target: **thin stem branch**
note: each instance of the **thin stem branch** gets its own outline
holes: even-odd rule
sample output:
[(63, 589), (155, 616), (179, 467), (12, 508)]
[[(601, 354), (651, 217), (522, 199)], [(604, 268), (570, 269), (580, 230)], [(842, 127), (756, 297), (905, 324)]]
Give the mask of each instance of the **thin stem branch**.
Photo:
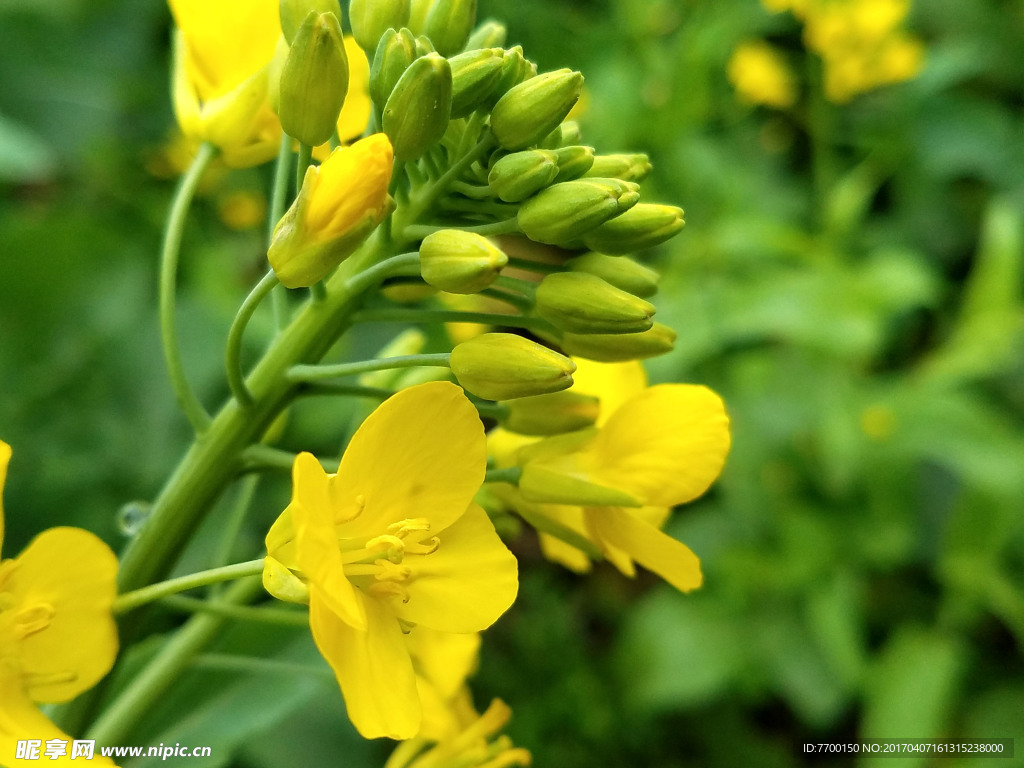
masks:
[[(487, 237), (509, 234), (514, 234), (520, 231), (517, 218), (514, 216), (507, 219), (480, 225), (457, 225), (460, 230), (471, 232)], [(409, 240), (419, 240), (435, 232), (453, 228), (454, 225), (436, 224), (407, 225), (402, 231), (403, 236)]]
[(295, 365), (288, 372), (288, 378), (297, 382), (310, 382), (360, 374), (374, 371), (423, 366), (449, 367), (450, 353), (429, 354), (407, 355), (388, 358), (330, 365)]
[(446, 190), (451, 182), (455, 180), (477, 159), (485, 154), (493, 145), (494, 139), (489, 132), (477, 144), (451, 165), (445, 173), (433, 183), (426, 187), (410, 201), (409, 210), (409, 220), (414, 221), (427, 210)]
[(509, 314), (424, 309), (398, 308), (361, 310), (352, 316), (353, 322), (392, 322), (415, 323), (470, 323), (523, 328), (546, 327), (550, 325), (541, 318)]
[(262, 573), (264, 558), (259, 558), (251, 561), (206, 570), (151, 585), (120, 595), (115, 601), (111, 611), (115, 614), (125, 613), (140, 606), (177, 593), (198, 587)]
[(312, 157), (313, 147), (306, 144), (300, 143), (298, 151), (298, 159), (296, 167), (296, 195), (301, 190), (307, 169), (312, 161)]
[(159, 604), (170, 609), (187, 613), (208, 613), (232, 620), (287, 626), (307, 627), (309, 623), (308, 612), (278, 608), (242, 606), (216, 599), (206, 600), (180, 595), (163, 598)]
[(275, 273), (271, 269), (253, 289), (243, 302), (229, 330), (226, 351), (226, 371), (228, 384), (234, 396), (243, 407), (250, 408), (253, 404), (253, 398), (245, 383), (241, 362), (241, 350), (245, 330), (256, 309), (279, 282)]
[(299, 676), (321, 677), (325, 680), (335, 680), (335, 674), (326, 666), (320, 666), (262, 658), (209, 653), (195, 656), (190, 665), (198, 669), (224, 671), (251, 674), (278, 674), (292, 677)]
[[(286, 134), (282, 134), (281, 144), (275, 168), (274, 182), (271, 196), (268, 221), (267, 242), (268, 248), (273, 239), (274, 232), (287, 207), (287, 203), (290, 181), (292, 177), (293, 161), (294, 156), (291, 147), (291, 138)], [(284, 328), (288, 321), (288, 294), (283, 288), (272, 293), (273, 306), (276, 325), (278, 329)]]
[(213, 144), (203, 143), (190, 167), (182, 179), (174, 198), (164, 236), (161, 257), (159, 309), (162, 345), (170, 379), (179, 404), (197, 434), (202, 434), (210, 426), (211, 418), (191, 387), (185, 374), (175, 321), (176, 292), (178, 264), (182, 238), (189, 208), (204, 172), (217, 151)]
[(498, 469), (487, 469), (484, 482), (490, 482), (495, 483), (499, 482), (517, 485), (522, 475), (522, 468), (518, 467), (509, 467)]

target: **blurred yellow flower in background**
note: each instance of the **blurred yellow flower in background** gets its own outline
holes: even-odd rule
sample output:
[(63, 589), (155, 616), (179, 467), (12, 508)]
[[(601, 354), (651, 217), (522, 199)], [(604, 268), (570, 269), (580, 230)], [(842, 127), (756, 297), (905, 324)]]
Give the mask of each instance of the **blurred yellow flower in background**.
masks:
[(777, 49), (762, 41), (745, 42), (736, 48), (727, 64), (727, 75), (741, 101), (752, 104), (763, 105), (778, 108), (787, 108), (795, 104), (797, 92), (795, 80), (783, 56)]

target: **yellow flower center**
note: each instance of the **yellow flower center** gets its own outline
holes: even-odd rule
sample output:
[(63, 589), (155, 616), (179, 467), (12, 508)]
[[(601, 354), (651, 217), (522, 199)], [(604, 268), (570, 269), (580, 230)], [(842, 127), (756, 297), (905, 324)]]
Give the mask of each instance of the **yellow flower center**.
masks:
[[(406, 556), (424, 556), (435, 552), (440, 545), (438, 538), (429, 536), (431, 527), (426, 517), (400, 520), (387, 526), (387, 533), (363, 539), (339, 539), (345, 574), (359, 589), (378, 597), (397, 596), (407, 603), (409, 599), (409, 594), (404, 584), (413, 572), (405, 562)], [(362, 506), (357, 498), (357, 506)]]

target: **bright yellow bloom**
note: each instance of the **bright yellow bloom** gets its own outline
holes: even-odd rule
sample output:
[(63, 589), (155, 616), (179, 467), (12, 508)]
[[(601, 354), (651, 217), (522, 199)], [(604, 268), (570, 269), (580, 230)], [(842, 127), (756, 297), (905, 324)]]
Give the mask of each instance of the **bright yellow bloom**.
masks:
[(794, 78), (781, 53), (770, 45), (761, 41), (742, 43), (733, 53), (727, 65), (727, 74), (741, 101), (778, 108), (787, 108), (793, 105), (796, 99), (796, 86)]
[[(594, 544), (610, 562), (628, 576), (635, 574), (634, 560), (685, 592), (700, 586), (702, 578), (697, 557), (688, 547), (659, 531), (673, 506), (693, 500), (702, 494), (720, 474), (730, 446), (729, 421), (720, 398), (704, 386), (677, 384), (648, 387), (640, 363), (604, 364), (578, 360), (577, 386), (581, 392), (601, 398), (601, 414), (596, 428), (537, 441), (515, 440), (500, 434), (492, 437), (492, 448), (523, 468), (518, 492), (503, 495), (528, 518), (546, 517)], [(580, 572), (590, 567), (584, 553), (554, 537), (542, 534), (542, 543), (546, 556)]]
[(264, 583), (272, 594), (290, 600), (308, 599), (313, 637), (337, 676), (352, 722), (364, 737), (410, 738), (421, 730), (422, 710), (410, 648), (404, 634), (420, 626), (446, 633), (475, 633), (491, 625), (513, 602), (518, 588), (516, 560), (499, 539), (485, 512), (472, 501), (484, 478), (487, 446), (478, 413), (459, 388), (449, 382), (432, 382), (404, 389), (386, 401), (359, 427), (342, 459), (337, 474), (328, 475), (310, 453), (299, 454), (294, 463), (292, 501), (268, 533)]
[[(0, 766), (12, 765), (18, 739), (67, 738), (33, 706), (32, 702), (65, 702), (94, 685), (112, 666), (118, 647), (116, 627), (110, 612), (116, 593), (117, 559), (108, 547), (91, 533), (75, 528), (52, 528), (37, 536), (17, 558), (0, 561)], [(2, 493), (11, 451), (9, 446), (0, 440), (0, 497)], [(0, 504), (0, 548), (3, 541), (3, 510)], [(97, 758), (101, 765), (114, 765), (110, 760)]]
[(271, 66), (281, 35), (277, 0), (168, 0), (177, 25), (174, 42), (173, 100), (176, 115), (183, 133), (195, 142), (210, 142), (220, 149), (225, 163), (234, 167), (246, 167), (264, 162), (277, 155), (281, 134), (280, 123), (271, 106)]
[(299, 195), (276, 227), (268, 253), (270, 263), (281, 282), (289, 288), (308, 287), (322, 279), (361, 244), (370, 233), (392, 210), (393, 202), (388, 193), (393, 163), (393, 151), (388, 136), (378, 132), (347, 147), (337, 149), (319, 166), (311, 166), (307, 169)]
[(456, 736), (461, 728), (460, 703), (465, 694), (467, 678), (476, 671), (481, 640), (480, 633), (460, 634), (441, 632), (421, 626), (405, 636), (416, 674), (417, 688), (423, 710), (423, 719), (418, 738), (442, 741)]

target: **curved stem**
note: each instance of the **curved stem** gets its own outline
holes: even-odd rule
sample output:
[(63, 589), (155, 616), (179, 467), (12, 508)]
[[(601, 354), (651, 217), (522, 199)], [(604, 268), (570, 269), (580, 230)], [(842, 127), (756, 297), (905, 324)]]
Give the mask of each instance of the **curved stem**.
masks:
[(226, 360), (227, 382), (234, 396), (242, 406), (248, 408), (253, 405), (253, 398), (245, 383), (241, 363), (241, 348), (245, 330), (253, 314), (262, 301), (278, 284), (278, 278), (271, 269), (253, 289), (243, 302), (229, 330), (227, 339)]
[(422, 366), (449, 367), (450, 353), (435, 353), (402, 356), (332, 365), (295, 365), (288, 372), (288, 378), (297, 382), (309, 382), (360, 374), (373, 371)]
[(170, 609), (190, 613), (208, 613), (234, 620), (285, 626), (307, 627), (309, 623), (308, 612), (278, 608), (242, 606), (219, 600), (205, 600), (178, 595), (162, 599), (160, 605)]
[(408, 211), (408, 221), (414, 221), (432, 205), (444, 192), (448, 188), (449, 184), (458, 178), (466, 168), (483, 155), (495, 144), (493, 138), (489, 132), (477, 144), (451, 165), (443, 175), (411, 199)]
[(165, 231), (161, 255), (159, 310), (162, 345), (170, 379), (178, 402), (197, 434), (202, 434), (209, 426), (211, 419), (189, 384), (184, 370), (175, 321), (177, 271), (182, 238), (189, 208), (204, 172), (217, 151), (213, 144), (203, 143), (189, 169), (182, 179), (175, 195)]
[[(292, 167), (293, 155), (291, 148), (291, 138), (286, 134), (282, 134), (281, 144), (276, 164), (268, 221), (267, 242), (268, 248), (273, 239), (274, 232), (278, 223), (286, 211), (289, 187), (292, 174)], [(272, 293), (272, 299), (276, 324), (278, 329), (283, 328), (288, 322), (288, 299), (286, 291), (282, 289)]]
[(154, 584), (120, 595), (115, 601), (112, 607), (112, 613), (117, 614), (129, 611), (140, 606), (177, 593), (198, 587), (241, 578), (262, 573), (264, 557), (250, 561), (206, 570)]

